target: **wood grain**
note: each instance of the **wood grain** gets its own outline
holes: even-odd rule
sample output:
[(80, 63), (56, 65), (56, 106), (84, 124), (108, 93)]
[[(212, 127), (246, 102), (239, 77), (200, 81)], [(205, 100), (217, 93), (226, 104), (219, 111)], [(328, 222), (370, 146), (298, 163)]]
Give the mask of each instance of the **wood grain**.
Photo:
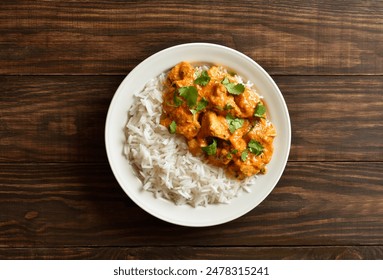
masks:
[(177, 44), (193, 42), (208, 42), (221, 44), (238, 50), (253, 58), (272, 74), (363, 74), (383, 74), (383, 3), (379, 1), (349, 1), (345, 2), (323, 1), (211, 1), (199, 1), (191, 3), (180, 1), (162, 1), (160, 6), (154, 1), (20, 1), (0, 1), (0, 31), (0, 74), (71, 74), (75, 73), (88, 74), (125, 74), (150, 55), (160, 50)]
[(58, 259), (67, 259), (71, 260), (88, 259), (98, 259), (103, 260), (107, 259), (116, 260), (159, 260), (163, 259), (170, 260), (209, 260), (213, 259), (238, 260), (360, 260), (365, 259), (369, 260), (380, 259), (383, 255), (383, 246), (317, 246), (295, 247), (210, 247), (206, 246), (202, 247), (185, 247), (181, 246), (179, 247), (73, 247), (47, 248), (0, 248), (0, 259), (41, 259), (45, 260)]
[(285, 246), (376, 245), (383, 244), (383, 188), (383, 163), (366, 162), (362, 164), (349, 162), (328, 163), (314, 162), (289, 162), (281, 180), (268, 198), (252, 211), (240, 218), (229, 223), (213, 227), (203, 228), (191, 228), (172, 225), (151, 216), (134, 204), (121, 190), (107, 165), (83, 164), (0, 164), (0, 247), (23, 247), (92, 246), (223, 246)]
[[(0, 76), (0, 158), (0, 162), (106, 162), (104, 143), (104, 129), (106, 116), (110, 101), (123, 76), (36, 76), (32, 77)], [(285, 98), (290, 112), (292, 127), (292, 143), (290, 160), (317, 161), (381, 161), (383, 157), (383, 94), (383, 76), (346, 77), (342, 76), (276, 76), (275, 78)]]
[(89, 162), (106, 160), (104, 141), (104, 130), (107, 111), (114, 93), (123, 77), (54, 76), (44, 77), (28, 77), (0, 76), (0, 89), (2, 93), (0, 97), (0, 161), (8, 162), (19, 161), (25, 162), (42, 161), (53, 161), (57, 162), (66, 161)]
[(351, 77), (329, 76), (310, 77), (288, 76), (278, 77), (274, 77), (286, 100), (291, 119), (292, 133), (291, 160), (352, 161), (383, 161), (383, 93), (383, 77)]
[[(70, 0), (66, 1), (46, 0), (3, 0), (0, 6), (0, 259), (383, 259), (383, 126), (383, 1), (295, 1), (176, 1), (128, 0)], [(104, 145), (104, 125), (109, 104), (119, 84), (132, 69), (147, 57), (167, 47), (190, 42), (211, 42), (234, 48), (254, 59), (270, 73), (280, 87), (289, 109), (292, 123), (292, 143), (289, 161), (280, 182), (264, 202), (244, 216), (227, 224), (205, 228), (189, 228), (172, 225), (152, 217), (133, 203), (118, 185), (107, 163)]]

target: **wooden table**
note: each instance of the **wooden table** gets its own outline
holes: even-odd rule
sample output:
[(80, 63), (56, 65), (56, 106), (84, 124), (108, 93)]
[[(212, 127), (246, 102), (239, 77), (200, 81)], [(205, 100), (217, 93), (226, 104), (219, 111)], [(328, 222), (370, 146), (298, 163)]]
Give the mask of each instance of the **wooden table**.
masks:
[[(272, 1), (109, 1), (32, 1), (0, 1), (0, 259), (338, 259), (383, 259), (383, 1)], [(292, 122), (292, 147), (287, 167), (280, 181), (269, 197), (251, 212), (236, 220), (219, 226), (203, 228), (187, 228), (166, 223), (144, 212), (127, 197), (116, 181), (108, 164), (104, 146), (104, 123), (109, 104), (120, 82), (142, 60), (164, 48), (187, 42), (211, 42), (237, 49), (257, 61), (277, 82), (287, 102)]]

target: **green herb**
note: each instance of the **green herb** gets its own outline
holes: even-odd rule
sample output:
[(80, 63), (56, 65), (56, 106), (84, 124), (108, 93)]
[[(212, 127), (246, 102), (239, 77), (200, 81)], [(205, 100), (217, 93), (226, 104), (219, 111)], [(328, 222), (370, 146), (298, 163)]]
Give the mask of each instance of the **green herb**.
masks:
[(231, 104), (226, 104), (223, 109), (227, 111), (228, 110), (230, 110), (234, 108)]
[(242, 84), (238, 84), (230, 83), (229, 79), (226, 76), (222, 81), (221, 83), (225, 86), (229, 93), (234, 95), (238, 95), (244, 92), (245, 88), (246, 87)]
[(215, 106), (213, 107), (220, 111), (224, 110), (225, 109), (220, 106)]
[(182, 99), (177, 96), (177, 91), (174, 92), (173, 101), (175, 106), (178, 107), (181, 105), (182, 105), (183, 102)]
[(246, 161), (246, 160), (248, 156), (248, 151), (246, 148), (241, 154), (241, 159), (242, 161)]
[(197, 101), (198, 93), (196, 87), (192, 86), (188, 86), (186, 87), (182, 87), (178, 89), (179, 95), (183, 97), (186, 101), (189, 108), (191, 108), (195, 106)]
[(210, 78), (206, 70), (202, 72), (200, 76), (196, 79), (195, 79), (194, 83), (202, 86), (206, 86), (210, 81)]
[(226, 120), (228, 124), (230, 132), (233, 133), (238, 129), (242, 127), (244, 123), (244, 119), (236, 118), (235, 118), (229, 114), (226, 116)]
[(170, 125), (169, 128), (170, 133), (172, 134), (176, 133), (176, 129), (177, 125), (175, 121), (173, 120)]
[(251, 139), (248, 144), (248, 148), (250, 152), (258, 156), (259, 155), (262, 153), (264, 148), (258, 141)]
[(230, 151), (226, 156), (228, 159), (232, 159), (232, 155), (237, 153), (239, 151), (236, 149), (234, 149)]
[(210, 156), (211, 155), (215, 155), (217, 151), (217, 143), (215, 139), (213, 139), (213, 143), (205, 147), (201, 147), (202, 150)]
[(196, 114), (198, 112), (203, 110), (204, 109), (205, 109), (209, 102), (204, 98), (202, 98), (197, 104), (196, 108), (194, 109), (189, 110), (194, 114)]
[(266, 112), (266, 107), (260, 103), (258, 103), (255, 110), (254, 116), (256, 117), (263, 118), (263, 116)]
[(226, 85), (230, 83), (229, 79), (226, 77), (220, 82), (224, 85)]

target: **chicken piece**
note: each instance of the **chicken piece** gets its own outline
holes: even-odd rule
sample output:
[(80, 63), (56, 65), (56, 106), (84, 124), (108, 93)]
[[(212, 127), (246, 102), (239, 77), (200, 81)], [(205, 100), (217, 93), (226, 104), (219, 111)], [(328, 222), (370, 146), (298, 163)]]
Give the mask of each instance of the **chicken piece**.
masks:
[(229, 139), (234, 149), (241, 151), (245, 150), (247, 145), (246, 141), (243, 139), (241, 134), (235, 132), (234, 135), (233, 133)]
[(259, 97), (257, 93), (253, 91), (246, 88), (244, 92), (241, 94), (234, 97), (235, 102), (238, 107), (239, 107), (241, 114), (238, 115), (243, 118), (248, 118), (253, 116), (256, 106), (259, 102)]
[(219, 138), (224, 140), (228, 140), (230, 136), (230, 133), (226, 119), (222, 116), (217, 116), (214, 112), (210, 111), (203, 115), (201, 122), (201, 126), (200, 135), (198, 135), (198, 137), (203, 138), (210, 136)]
[(256, 124), (246, 135), (246, 138), (248, 142), (252, 139), (262, 143), (269, 142), (267, 143), (272, 143), (274, 138), (276, 135), (276, 131), (274, 126), (269, 122), (264, 119), (260, 119)]
[(199, 143), (196, 138), (194, 138), (190, 140), (186, 143), (188, 143), (189, 151), (195, 156), (200, 155), (202, 154), (202, 150)]
[(164, 102), (163, 107), (163, 116), (160, 122), (164, 126), (168, 127), (172, 121), (175, 121), (177, 126), (176, 131), (180, 134), (185, 136), (189, 140), (196, 137), (201, 127), (200, 123), (198, 121), (197, 117), (192, 114), (189, 109), (185, 104), (181, 106), (176, 107), (169, 105)]
[(250, 176), (257, 174), (262, 171), (263, 172), (265, 172), (265, 166), (264, 162), (255, 155), (249, 152), (246, 160), (244, 161), (240, 158), (235, 158), (237, 159), (233, 160), (228, 170), (230, 174), (239, 179), (243, 179)]
[(223, 165), (228, 165), (230, 162), (232, 158), (232, 156), (229, 150), (228, 150), (224, 148), (220, 149), (219, 150), (219, 155), (218, 155), (220, 160)]
[(259, 169), (255, 166), (249, 163), (245, 163), (238, 159), (238, 160), (235, 161), (234, 165), (232, 165), (232, 170), (235, 170), (239, 179), (242, 179), (253, 175), (259, 173)]
[(208, 100), (211, 105), (214, 105), (214, 107), (223, 109), (226, 104), (228, 103), (228, 99), (230, 98), (233, 99), (233, 97), (229, 97), (226, 92), (226, 89), (222, 84), (218, 83), (214, 85), (211, 91), (211, 94), (208, 96)]
[(227, 107), (231, 108), (230, 110), (234, 109), (236, 113), (237, 112), (241, 112), (234, 100), (234, 98), (232, 95), (228, 94), (226, 89), (224, 85), (220, 83), (216, 83), (211, 89), (211, 92), (207, 95), (209, 103), (211, 104), (214, 109), (217, 109), (221, 111), (224, 110), (228, 110)]
[(225, 115), (228, 113), (234, 116), (241, 116), (242, 114), (241, 110), (236, 103), (233, 95), (228, 94), (227, 90), (224, 85), (220, 83), (215, 83), (210, 89), (209, 87), (209, 92), (203, 94), (209, 100), (209, 106), (212, 110), (221, 115)]
[(191, 120), (189, 121), (180, 123), (182, 124), (177, 124), (177, 133), (183, 135), (189, 140), (195, 137), (198, 133), (200, 128), (200, 123), (199, 125), (198, 121)]
[(249, 122), (246, 120), (245, 120), (242, 127), (234, 131), (234, 132), (229, 138), (230, 141), (235, 150), (241, 151), (245, 150), (247, 146), (247, 143), (244, 138), (243, 140), (244, 135), (246, 135), (249, 129)]
[(227, 167), (231, 160), (227, 155), (228, 155), (227, 151), (226, 151), (222, 149), (217, 149), (217, 154), (212, 156), (208, 156), (208, 162), (213, 165), (221, 167)]
[(171, 82), (178, 81), (186, 79), (193, 79), (194, 69), (192, 65), (190, 63), (186, 62), (182, 62), (178, 64), (173, 68), (172, 68), (168, 75), (168, 78)]

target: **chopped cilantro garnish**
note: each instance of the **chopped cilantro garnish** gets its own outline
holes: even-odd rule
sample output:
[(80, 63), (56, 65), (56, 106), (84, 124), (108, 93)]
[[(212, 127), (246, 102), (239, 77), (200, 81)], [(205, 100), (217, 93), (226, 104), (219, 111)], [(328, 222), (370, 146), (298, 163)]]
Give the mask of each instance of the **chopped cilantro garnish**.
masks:
[(206, 154), (210, 156), (211, 155), (215, 155), (217, 151), (217, 143), (215, 139), (213, 139), (213, 143), (205, 147), (201, 147), (201, 148)]
[(220, 106), (214, 106), (214, 108), (220, 111), (223, 111), (225, 109)]
[(248, 144), (248, 148), (250, 152), (258, 156), (259, 155), (262, 153), (264, 148), (258, 141), (251, 139)]
[(236, 149), (232, 149), (234, 150), (229, 151), (226, 157), (229, 159), (232, 159), (232, 155), (237, 153), (239, 151)]
[(248, 150), (246, 149), (242, 151), (241, 155), (241, 159), (242, 161), (246, 161), (246, 160), (248, 156)]
[(226, 85), (230, 83), (229, 79), (226, 77), (220, 82), (224, 85)]
[(174, 92), (173, 101), (175, 106), (177, 107), (181, 106), (183, 102), (182, 99), (177, 96), (177, 91)]
[(263, 104), (259, 103), (258, 103), (255, 109), (255, 111), (254, 116), (256, 117), (263, 118), (263, 116), (266, 112), (266, 108)]
[(189, 110), (194, 114), (196, 114), (198, 112), (203, 110), (204, 109), (205, 109), (209, 102), (204, 98), (202, 98), (197, 104), (196, 108), (194, 109)]
[(202, 72), (200, 76), (196, 79), (195, 79), (194, 83), (202, 86), (206, 86), (210, 81), (210, 78), (207, 71), (206, 70)]
[(222, 81), (221, 83), (225, 86), (229, 93), (234, 95), (238, 95), (244, 92), (245, 88), (246, 87), (242, 84), (237, 84), (231, 83), (227, 77), (225, 77)]
[(244, 123), (244, 119), (236, 118), (235, 118), (229, 114), (226, 116), (226, 120), (227, 122), (229, 127), (229, 131), (232, 133), (236, 132), (234, 131), (242, 127)]
[(227, 111), (228, 110), (230, 110), (234, 108), (231, 104), (226, 104), (223, 109)]
[(181, 87), (178, 89), (179, 95), (183, 97), (186, 101), (189, 108), (193, 107), (196, 105), (198, 94), (196, 87), (192, 86), (189, 86), (185, 87)]
[(176, 133), (176, 129), (177, 125), (175, 121), (173, 120), (170, 125), (169, 128), (170, 133), (172, 134)]

